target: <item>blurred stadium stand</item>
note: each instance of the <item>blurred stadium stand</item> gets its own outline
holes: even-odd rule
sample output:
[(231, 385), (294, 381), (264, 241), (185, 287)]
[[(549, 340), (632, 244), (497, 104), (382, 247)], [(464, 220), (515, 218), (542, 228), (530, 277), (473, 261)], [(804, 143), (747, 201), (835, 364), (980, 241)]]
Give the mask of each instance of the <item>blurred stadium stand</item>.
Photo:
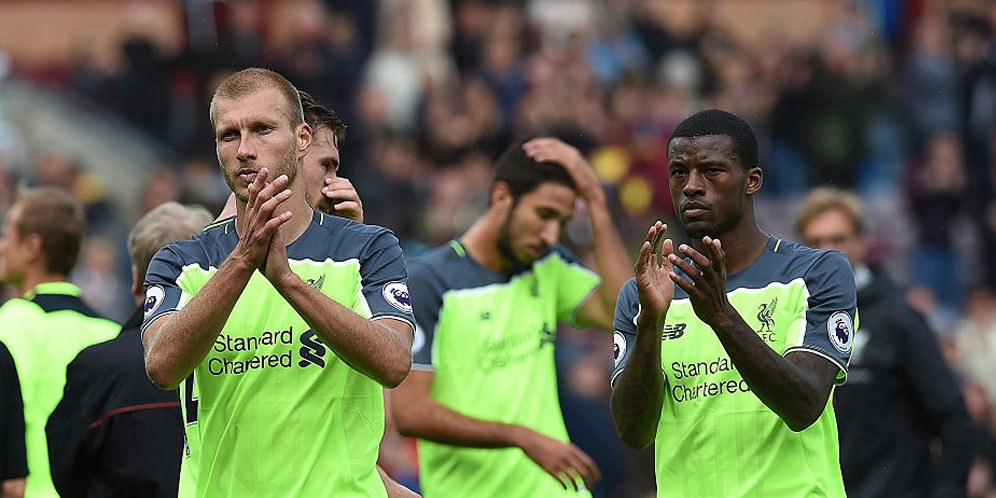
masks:
[[(87, 202), (92, 231), (74, 277), (93, 306), (119, 319), (129, 306), (123, 236), (138, 215), (167, 200), (198, 202), (217, 211), (228, 193), (217, 169), (206, 106), (214, 85), (230, 71), (255, 64), (274, 68), (344, 116), (348, 124), (341, 172), (358, 186), (369, 222), (394, 228), (410, 258), (462, 232), (483, 208), (493, 156), (514, 136), (552, 132), (583, 148), (607, 188), (623, 238), (634, 250), (650, 220), (672, 218), (664, 150), (671, 128), (683, 117), (705, 107), (720, 107), (749, 118), (761, 138), (765, 185), (757, 204), (763, 229), (793, 240), (796, 203), (809, 188), (826, 182), (858, 190), (868, 206), (872, 258), (888, 266), (909, 290), (909, 299), (928, 317), (963, 380), (970, 411), (990, 435), (996, 434), (996, 298), (996, 158), (996, 2), (983, 0), (231, 0), (0, 0), (0, 215), (9, 206), (16, 186), (59, 183)], [(597, 459), (607, 475), (596, 496), (641, 496), (653, 487), (651, 454), (623, 450), (605, 425), (606, 439), (590, 432), (605, 424), (610, 338), (587, 331), (563, 330), (558, 349), (566, 417), (580, 444)], [(409, 485), (416, 473), (411, 442), (389, 433), (381, 463)], [(973, 472), (971, 496), (996, 496), (996, 444), (991, 443)], [(576, 221), (567, 226), (566, 241), (587, 257), (587, 223)]]

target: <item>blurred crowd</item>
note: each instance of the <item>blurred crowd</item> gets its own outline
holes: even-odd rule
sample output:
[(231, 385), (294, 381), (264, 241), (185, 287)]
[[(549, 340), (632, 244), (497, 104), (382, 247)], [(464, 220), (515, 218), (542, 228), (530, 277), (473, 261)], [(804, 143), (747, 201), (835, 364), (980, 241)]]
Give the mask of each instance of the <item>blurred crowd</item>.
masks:
[[(133, 33), (119, 46), (84, 46), (70, 66), (40, 71), (11, 62), (9, 78), (54, 87), (120, 118), (161, 144), (167, 154), (145, 167), (138, 206), (122, 205), (106, 193), (113, 177), (94, 175), (84, 158), (51, 151), (31, 157), (6, 156), (0, 139), (0, 214), (10, 204), (17, 185), (61, 185), (85, 201), (91, 231), (72, 277), (93, 307), (120, 321), (131, 309), (123, 235), (138, 216), (167, 200), (199, 203), (218, 213), (229, 192), (217, 167), (206, 105), (216, 84), (234, 70), (257, 65), (275, 69), (346, 119), (341, 175), (352, 179), (363, 201), (367, 222), (393, 228), (410, 258), (463, 232), (483, 209), (494, 157), (513, 137), (552, 133), (583, 149), (611, 196), (619, 231), (634, 250), (651, 219), (673, 219), (666, 172), (666, 144), (673, 125), (696, 110), (715, 106), (748, 118), (760, 137), (765, 180), (760, 200), (762, 228), (792, 240), (795, 203), (812, 187), (827, 183), (859, 191), (868, 206), (872, 258), (889, 267), (906, 286), (911, 303), (927, 316), (963, 382), (969, 410), (983, 431), (996, 438), (996, 27), (996, 1), (863, 0), (812, 2), (821, 21), (805, 36), (772, 29), (759, 36), (720, 12), (735, 2), (671, 2), (663, 0), (313, 0), (292, 2), (234, 0), (201, 3), (211, 14), (207, 28), (188, 12), (188, 36), (179, 42)], [(653, 486), (651, 455), (623, 450), (612, 431), (607, 406), (610, 338), (585, 331), (564, 331), (558, 351), (564, 410), (573, 439), (594, 457), (605, 475), (598, 496), (631, 496)], [(389, 431), (381, 464), (402, 480), (415, 480), (413, 445)], [(996, 496), (996, 445), (992, 443), (972, 473), (971, 496)], [(566, 242), (583, 252), (591, 237), (585, 222), (569, 224)], [(280, 36), (273, 36), (272, 13), (281, 4), (289, 4)], [(777, 0), (757, 3), (777, 11)]]

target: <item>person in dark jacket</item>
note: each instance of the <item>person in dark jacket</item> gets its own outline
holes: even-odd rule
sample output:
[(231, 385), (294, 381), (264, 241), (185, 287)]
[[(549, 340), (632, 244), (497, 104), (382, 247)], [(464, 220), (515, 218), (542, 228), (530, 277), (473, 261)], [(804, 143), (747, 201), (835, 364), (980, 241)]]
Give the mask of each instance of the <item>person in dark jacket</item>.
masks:
[[(805, 244), (815, 248), (837, 250), (846, 254), (853, 268), (857, 287), (859, 327), (854, 337), (847, 384), (837, 389), (835, 407), (839, 431), (842, 471), (848, 497), (964, 497), (967, 477), (973, 454), (973, 431), (957, 381), (942, 355), (936, 338), (922, 317), (908, 305), (899, 286), (884, 272), (867, 264), (863, 227), (863, 206), (854, 193), (824, 186), (811, 192), (805, 199), (797, 220), (797, 228)], [(938, 452), (931, 451), (936, 442)]]
[(138, 306), (115, 339), (85, 348), (67, 367), (64, 396), (50, 417), (46, 427), (52, 476), (56, 489), (63, 498), (80, 497), (176, 497), (183, 443), (182, 425), (177, 392), (160, 390), (148, 378), (145, 371), (140, 328), (145, 310), (143, 278), (153, 256), (164, 245), (190, 237), (200, 231), (213, 218), (205, 209), (168, 202), (150, 211), (137, 224), (128, 237), (128, 249), (132, 262), (133, 290)]
[(20, 498), (24, 497), (25, 478), (28, 474), (25, 439), (25, 425), (22, 399), (19, 380), (14, 362), (6, 346), (0, 341), (0, 498)]

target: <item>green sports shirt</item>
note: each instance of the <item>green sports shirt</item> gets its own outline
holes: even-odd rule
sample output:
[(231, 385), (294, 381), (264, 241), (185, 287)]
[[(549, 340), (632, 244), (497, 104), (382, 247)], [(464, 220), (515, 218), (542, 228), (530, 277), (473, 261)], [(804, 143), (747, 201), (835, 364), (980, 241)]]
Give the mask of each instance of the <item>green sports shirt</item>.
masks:
[(47, 420), (63, 396), (67, 366), (80, 351), (91, 345), (111, 339), (120, 332), (120, 325), (99, 315), (82, 301), (80, 289), (69, 282), (51, 282), (38, 285), (21, 298), (9, 299), (0, 309), (0, 339), (8, 348), (16, 366), (23, 400), (28, 471), (25, 497), (58, 498), (51, 478), (48, 455), (49, 449), (45, 431)]
[[(255, 271), (243, 291), (210, 351), (180, 387), (186, 441), (180, 475), (180, 495), (200, 498), (318, 496), (355, 497), (382, 497), (387, 495), (375, 467), (384, 427), (383, 386), (342, 362), (260, 272)], [(286, 248), (291, 270), (320, 292), (362, 316), (375, 320), (389, 318), (414, 323), (407, 289), (405, 265), (397, 239), (387, 229), (360, 224), (314, 211), (310, 227)], [(164, 315), (178, 311), (200, 291), (239, 242), (232, 217), (210, 226), (193, 238), (164, 247), (153, 259), (146, 277), (145, 326)]]
[[(429, 395), (442, 405), (464, 415), (483, 420), (520, 425), (562, 441), (569, 441), (558, 398), (554, 348), (558, 320), (574, 322), (576, 311), (599, 284), (599, 277), (579, 264), (564, 248), (556, 246), (535, 262), (506, 273), (493, 272), (476, 263), (456, 240), (413, 261), (409, 269), (417, 324), (413, 368), (435, 372)], [(420, 483), (425, 497), (569, 497), (590, 496), (587, 491), (568, 491), (517, 448), (484, 449), (452, 446), (419, 439)]]
[[(662, 331), (661, 366), (665, 379), (663, 404), (655, 441), (657, 493), (659, 497), (839, 497), (845, 495), (839, 463), (837, 427), (831, 401), (814, 424), (800, 432), (794, 432), (753, 394), (713, 331), (696, 316), (687, 295), (677, 286)], [(770, 237), (764, 253), (746, 269), (727, 276), (727, 298), (758, 336), (778, 353), (802, 352), (823, 357), (838, 367), (837, 385), (844, 383), (855, 328), (856, 298), (854, 279), (846, 258), (839, 252), (818, 251)], [(613, 383), (624, 370), (636, 337), (636, 321), (640, 308), (635, 280), (628, 281), (619, 294), (615, 318)]]

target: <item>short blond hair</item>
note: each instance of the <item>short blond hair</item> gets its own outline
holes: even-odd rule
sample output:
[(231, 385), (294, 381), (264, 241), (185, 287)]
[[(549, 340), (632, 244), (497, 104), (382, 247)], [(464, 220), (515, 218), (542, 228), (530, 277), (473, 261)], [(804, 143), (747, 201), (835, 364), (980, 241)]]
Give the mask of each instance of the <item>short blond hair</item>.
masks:
[(864, 233), (864, 207), (862, 202), (856, 194), (850, 191), (834, 187), (824, 186), (812, 190), (803, 200), (796, 222), (796, 230), (801, 235), (804, 229), (813, 218), (828, 211), (836, 209), (842, 212), (850, 221), (857, 234)]
[(230, 75), (219, 85), (215, 91), (210, 104), (209, 115), (212, 126), (215, 126), (216, 108), (219, 100), (241, 98), (270, 88), (278, 90), (285, 100), (284, 110), (293, 128), (304, 122), (304, 114), (300, 96), (298, 90), (284, 77), (278, 73), (271, 70), (260, 68), (248, 68)]
[(176, 202), (171, 201), (162, 204), (151, 210), (142, 217), (128, 235), (127, 246), (132, 263), (143, 278), (147, 271), (150, 263), (156, 253), (163, 247), (168, 244), (191, 237), (202, 230), (213, 218), (206, 209), (198, 205), (182, 205)]

